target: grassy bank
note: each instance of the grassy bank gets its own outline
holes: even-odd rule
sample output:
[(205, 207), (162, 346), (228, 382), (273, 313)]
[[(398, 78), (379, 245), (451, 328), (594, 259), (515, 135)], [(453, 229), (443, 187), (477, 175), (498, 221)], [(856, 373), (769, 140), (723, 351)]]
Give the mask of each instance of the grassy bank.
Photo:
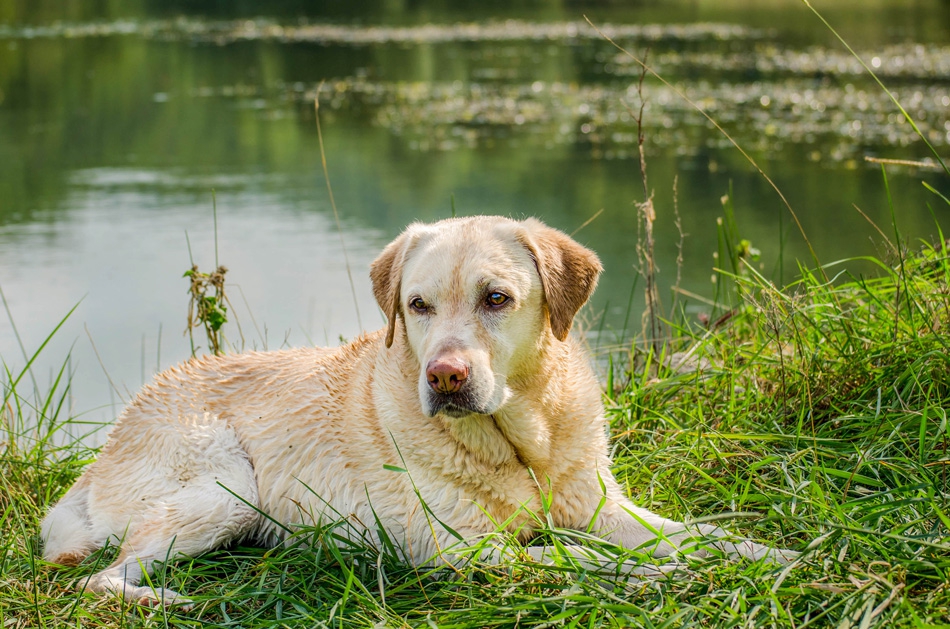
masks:
[[(709, 326), (675, 327), (664, 357), (634, 352), (616, 362), (605, 398), (614, 437), (616, 473), (637, 503), (676, 519), (720, 514), (726, 526), (754, 538), (805, 551), (799, 562), (785, 568), (720, 559), (690, 560), (690, 575), (674, 581), (631, 583), (574, 572), (568, 567), (514, 563), (501, 568), (472, 566), (456, 574), (434, 578), (366, 548), (338, 548), (324, 542), (334, 530), (318, 531), (297, 549), (232, 548), (166, 567), (153, 581), (191, 595), (198, 605), (189, 614), (139, 608), (108, 597), (76, 594), (87, 577), (112, 556), (108, 549), (76, 568), (53, 569), (38, 557), (38, 524), (45, 510), (69, 485), (96, 453), (63, 437), (79, 420), (63, 416), (68, 380), (66, 367), (45, 392), (35, 387), (27, 373), (6, 375), (16, 388), (5, 390), (0, 448), (0, 627), (240, 626), (245, 627), (383, 626), (508, 627), (552, 626), (865, 627), (933, 627), (950, 619), (950, 504), (947, 480), (950, 394), (950, 260), (941, 235), (940, 244), (902, 253), (897, 248), (874, 279), (840, 277), (834, 282), (824, 281), (836, 268), (802, 272), (802, 280), (781, 290), (762, 279), (726, 238), (730, 272), (720, 275), (721, 305)], [(549, 530), (548, 543), (563, 533)]]

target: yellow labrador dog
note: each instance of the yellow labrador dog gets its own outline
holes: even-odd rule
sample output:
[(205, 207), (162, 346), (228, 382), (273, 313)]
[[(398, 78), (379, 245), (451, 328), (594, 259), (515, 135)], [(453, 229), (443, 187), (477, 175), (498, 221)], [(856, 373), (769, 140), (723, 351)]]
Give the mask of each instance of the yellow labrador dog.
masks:
[[(551, 498), (548, 510), (555, 526), (590, 531), (624, 548), (646, 548), (656, 556), (670, 555), (692, 534), (712, 538), (710, 545), (732, 555), (786, 562), (795, 554), (745, 541), (729, 542), (725, 531), (709, 525), (684, 526), (633, 505), (612, 475), (601, 390), (582, 346), (568, 335), (575, 315), (593, 291), (602, 267), (596, 255), (564, 234), (535, 220), (516, 221), (497, 217), (471, 217), (409, 226), (370, 266), (375, 297), (388, 318), (388, 327), (339, 348), (310, 348), (193, 359), (156, 377), (122, 413), (99, 457), (50, 512), (41, 525), (47, 561), (73, 565), (109, 541), (121, 544), (117, 561), (90, 579), (88, 588), (150, 603), (183, 604), (189, 601), (173, 591), (138, 586), (154, 562), (178, 556), (194, 556), (238, 540), (280, 544), (299, 526), (343, 519), (354, 536), (379, 543), (382, 528), (413, 565), (463, 561), (454, 550), (476, 543), (502, 524), (525, 542), (534, 534), (542, 491)], [(597, 560), (579, 546), (568, 550), (589, 564)], [(547, 549), (529, 546), (527, 552), (542, 560)], [(484, 559), (499, 562), (505, 554), (499, 550)]]

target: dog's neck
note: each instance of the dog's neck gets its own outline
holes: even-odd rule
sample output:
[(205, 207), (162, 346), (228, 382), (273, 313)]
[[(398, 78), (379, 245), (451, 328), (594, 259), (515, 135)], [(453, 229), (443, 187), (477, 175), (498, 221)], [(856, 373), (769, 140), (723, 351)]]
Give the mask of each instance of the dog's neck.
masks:
[(434, 418), (441, 423), (447, 433), (472, 456), (490, 467), (497, 468), (516, 458), (520, 458), (518, 451), (496, 424), (494, 416), (474, 414), (459, 418), (438, 416)]
[(539, 344), (539, 354), (546, 355), (555, 354), (539, 360), (534, 364), (552, 366), (553, 369), (540, 369), (509, 379), (509, 386), (524, 393), (513, 395), (510, 402), (493, 415), (494, 422), (523, 465), (533, 469), (538, 478), (543, 477), (549, 468), (552, 446), (552, 413), (557, 413), (562, 401), (558, 398), (563, 388), (556, 385), (564, 376), (566, 362), (555, 357), (563, 348), (558, 346), (556, 341)]
[[(553, 371), (538, 369), (509, 379), (509, 386), (518, 391), (506, 404), (492, 415), (474, 415), (457, 420), (443, 419), (453, 437), (474, 454), (491, 464), (498, 465), (515, 457), (523, 466), (531, 468), (539, 478), (543, 477), (549, 468), (551, 452), (551, 419), (548, 415), (561, 406), (557, 396), (561, 388), (553, 385), (563, 376), (564, 361), (540, 359), (532, 363), (539, 365), (559, 365)], [(557, 354), (560, 349), (554, 342), (539, 343), (539, 354)]]

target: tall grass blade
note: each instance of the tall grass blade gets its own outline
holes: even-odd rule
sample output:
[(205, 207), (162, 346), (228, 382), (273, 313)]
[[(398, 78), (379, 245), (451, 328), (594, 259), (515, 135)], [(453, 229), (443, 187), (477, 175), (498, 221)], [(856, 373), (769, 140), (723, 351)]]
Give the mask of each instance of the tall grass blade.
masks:
[(808, 0), (802, 0), (806, 7), (813, 12), (823, 24), (861, 65), (887, 95), (931, 152), (947, 174), (950, 175), (950, 168), (919, 128), (914, 120), (891, 91), (885, 85), (875, 73), (818, 10), (814, 8)]

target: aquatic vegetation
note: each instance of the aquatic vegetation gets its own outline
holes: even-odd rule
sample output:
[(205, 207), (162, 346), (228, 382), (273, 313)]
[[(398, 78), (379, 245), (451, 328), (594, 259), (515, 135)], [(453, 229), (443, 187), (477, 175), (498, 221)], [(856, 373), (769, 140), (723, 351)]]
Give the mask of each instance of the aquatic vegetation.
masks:
[[(845, 51), (812, 45), (802, 50), (789, 49), (768, 40), (752, 44), (747, 51), (665, 51), (651, 56), (651, 63), (660, 72), (678, 69), (718, 72), (738, 72), (747, 77), (750, 73), (802, 75), (815, 78), (825, 76), (836, 78), (865, 75), (865, 70), (859, 61)], [(858, 53), (870, 63), (880, 77), (889, 78), (935, 80), (950, 75), (950, 47), (912, 43), (885, 46), (878, 50), (863, 50)], [(637, 76), (640, 67), (624, 55), (617, 55), (612, 60), (611, 74)]]
[[(491, 139), (521, 134), (543, 139), (541, 145), (588, 143), (598, 158), (626, 158), (636, 154), (636, 125), (628, 110), (629, 103), (636, 102), (636, 86), (611, 84), (587, 85), (560, 82), (515, 84), (509, 82), (385, 83), (355, 77), (326, 84), (323, 89), (329, 106), (339, 109), (358, 107), (375, 111), (374, 122), (409, 140), (411, 147), (420, 150), (449, 150)], [(794, 78), (784, 80), (713, 84), (703, 80), (682, 86), (683, 92), (722, 122), (738, 126), (737, 136), (747, 148), (777, 153), (785, 142), (815, 144), (819, 153), (813, 158), (840, 161), (861, 157), (869, 146), (906, 146), (916, 142), (917, 134), (894, 109), (887, 95), (848, 83), (843, 86), (830, 81)], [(672, 147), (684, 153), (722, 144), (721, 136), (710, 133), (698, 144), (695, 129), (704, 127), (705, 119), (671, 90), (661, 85), (651, 85), (646, 92), (647, 140), (651, 146)], [(950, 102), (950, 85), (903, 85), (894, 89), (934, 146), (950, 146), (950, 120), (945, 116)], [(310, 101), (314, 86), (300, 93), (297, 86), (288, 86), (287, 97)]]
[[(0, 26), (0, 40), (135, 36), (147, 39), (227, 45), (255, 40), (362, 48), (382, 46), (414, 51), (418, 46), (442, 46), (469, 69), (467, 80), (439, 81), (434, 76), (405, 81), (376, 79), (362, 71), (328, 80), (320, 94), (329, 108), (370, 114), (373, 123), (405, 139), (412, 150), (447, 151), (488, 142), (526, 138), (542, 147), (579, 143), (588, 146), (594, 158), (625, 159), (635, 154), (636, 129), (626, 108), (640, 67), (626, 56), (616, 54), (587, 23), (510, 21), (402, 26), (357, 26), (300, 21), (287, 24), (268, 19), (221, 21), (181, 18), (177, 19), (16, 27)], [(869, 81), (859, 61), (841, 49), (812, 45), (802, 48), (778, 42), (770, 31), (723, 23), (598, 25), (598, 29), (635, 50), (649, 50), (650, 64), (717, 119), (734, 127), (737, 139), (752, 150), (776, 154), (788, 143), (812, 145), (811, 160), (856, 164), (866, 153), (913, 144), (917, 134), (894, 109), (890, 99)], [(903, 43), (858, 52), (882, 78), (894, 81), (895, 91), (935, 147), (950, 146), (950, 88), (944, 79), (950, 75), (950, 46)], [(689, 153), (720, 146), (723, 138), (707, 131), (705, 118), (665, 86), (648, 82), (646, 87), (647, 141), (654, 146)], [(193, 89), (190, 97), (227, 97), (266, 116), (279, 116), (288, 102), (313, 102), (316, 84), (279, 83), (210, 85)], [(571, 54), (588, 75), (586, 81), (540, 80), (531, 72), (532, 63), (542, 64), (549, 55), (581, 43)], [(480, 42), (495, 43), (493, 47), (463, 45)]]
[[(0, 38), (79, 37), (103, 37), (117, 35), (135, 35), (166, 40), (187, 39), (223, 44), (237, 41), (260, 40), (275, 40), (283, 42), (307, 42), (325, 44), (367, 45), (400, 43), (405, 44), (493, 41), (543, 41), (600, 40), (601, 36), (584, 21), (562, 22), (531, 22), (516, 20), (480, 23), (428, 24), (409, 26), (357, 26), (309, 23), (306, 19), (297, 24), (282, 24), (270, 19), (215, 21), (181, 18), (171, 20), (123, 21), (78, 24), (58, 23), (48, 25), (15, 27), (0, 24)], [(599, 28), (612, 37), (624, 39), (633, 38), (644, 41), (713, 39), (722, 40), (763, 37), (763, 31), (732, 24), (702, 23), (683, 24), (605, 24)]]

